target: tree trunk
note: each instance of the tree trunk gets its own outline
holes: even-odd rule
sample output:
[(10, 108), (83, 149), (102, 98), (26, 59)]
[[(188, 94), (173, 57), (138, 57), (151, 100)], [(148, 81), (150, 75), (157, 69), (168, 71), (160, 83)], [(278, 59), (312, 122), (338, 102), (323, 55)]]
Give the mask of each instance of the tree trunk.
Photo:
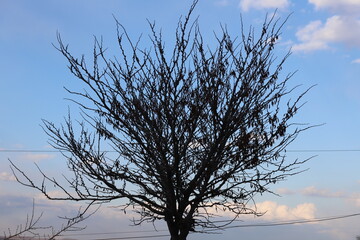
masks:
[(170, 240), (186, 240), (187, 237), (177, 236), (171, 236)]
[(177, 234), (171, 235), (171, 236), (170, 240), (186, 240), (189, 232), (187, 231), (185, 232), (181, 232)]
[(180, 224), (173, 221), (169, 222), (167, 222), (168, 228), (171, 236), (170, 240), (186, 240), (189, 233), (190, 232), (190, 228), (186, 226), (189, 224)]

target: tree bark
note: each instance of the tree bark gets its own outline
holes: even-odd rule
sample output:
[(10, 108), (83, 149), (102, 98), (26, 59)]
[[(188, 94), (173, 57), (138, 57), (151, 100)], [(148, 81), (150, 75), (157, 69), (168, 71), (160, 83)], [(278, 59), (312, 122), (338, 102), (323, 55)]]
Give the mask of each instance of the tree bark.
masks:
[(191, 224), (189, 223), (178, 223), (174, 221), (169, 221), (168, 223), (167, 221), (168, 228), (171, 236), (170, 240), (186, 240), (188, 235), (190, 231)]

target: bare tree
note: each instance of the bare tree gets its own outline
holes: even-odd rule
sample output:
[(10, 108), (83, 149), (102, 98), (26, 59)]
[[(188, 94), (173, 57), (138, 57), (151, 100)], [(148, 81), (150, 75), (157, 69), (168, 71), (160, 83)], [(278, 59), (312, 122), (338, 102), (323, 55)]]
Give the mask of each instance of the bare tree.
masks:
[[(25, 178), (21, 183), (39, 190), (50, 199), (105, 202), (121, 199), (127, 200), (123, 206), (124, 212), (130, 205), (139, 215), (136, 224), (146, 221), (164, 220), (167, 224), (172, 240), (185, 240), (191, 231), (199, 231), (219, 227), (213, 219), (215, 211), (231, 211), (235, 218), (243, 214), (261, 214), (251, 207), (254, 195), (270, 192), (269, 186), (299, 172), (298, 168), (304, 161), (286, 159), (284, 150), (307, 126), (298, 125), (291, 121), (302, 105), (301, 100), (307, 90), (296, 95), (293, 87), (288, 90), (288, 82), (293, 73), (284, 76), (280, 74), (289, 53), (279, 60), (274, 57), (274, 49), (285, 21), (280, 23), (273, 17), (267, 18), (258, 34), (252, 27), (246, 35), (244, 29), (240, 38), (232, 38), (225, 27), (215, 37), (217, 47), (213, 50), (205, 43), (200, 32), (197, 20), (191, 22), (190, 18), (197, 2), (195, 1), (186, 16), (180, 19), (176, 31), (174, 48), (167, 50), (161, 36), (153, 23), (149, 22), (151, 49), (139, 48), (139, 41), (132, 41), (123, 26), (116, 20), (119, 57), (108, 58), (102, 42), (95, 38), (91, 68), (86, 63), (84, 56), (77, 58), (70, 53), (69, 49), (58, 35), (58, 49), (68, 61), (70, 70), (85, 86), (83, 91), (68, 90), (73, 96), (72, 100), (81, 106), (83, 121), (76, 127), (69, 114), (61, 128), (44, 119), (44, 129), (50, 137), (52, 145), (66, 156), (68, 166), (74, 175), (73, 179), (67, 179), (70, 188), (42, 172), (43, 184), (36, 185), (22, 171), (17, 172)], [(66, 197), (51, 197), (46, 188), (47, 182), (62, 189)], [(112, 146), (112, 152), (104, 151), (104, 147)]]

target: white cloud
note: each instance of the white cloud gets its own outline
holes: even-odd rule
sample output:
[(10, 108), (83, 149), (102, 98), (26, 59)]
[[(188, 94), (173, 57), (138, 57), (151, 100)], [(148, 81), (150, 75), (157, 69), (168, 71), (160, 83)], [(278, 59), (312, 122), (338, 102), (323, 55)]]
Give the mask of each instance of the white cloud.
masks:
[(269, 201), (264, 201), (266, 202), (257, 203), (257, 210), (260, 212), (266, 212), (264, 216), (262, 218), (266, 219), (267, 220), (283, 220), (306, 219), (311, 219), (315, 218), (315, 214), (316, 208), (314, 204), (312, 203), (306, 203), (300, 204), (292, 208), (286, 205), (280, 205), (275, 202)]
[(293, 51), (302, 51), (307, 52), (317, 50), (321, 50), (330, 48), (329, 44), (334, 43), (340, 43), (344, 44), (348, 47), (360, 47), (360, 21), (356, 18), (340, 16), (336, 15), (336, 16), (329, 17), (324, 25), (321, 21), (315, 21), (311, 22), (303, 28), (298, 31), (296, 35), (300, 43), (293, 46)]
[(248, 11), (252, 8), (257, 9), (265, 9), (274, 8), (283, 9), (289, 6), (289, 1), (287, 0), (241, 0), (239, 5), (242, 10), (244, 11)]
[(355, 58), (352, 62), (352, 63), (356, 63), (360, 64), (360, 58), (356, 59)]
[(0, 180), (7, 181), (16, 181), (16, 178), (13, 176), (14, 175), (7, 172), (0, 172)]
[[(279, 204), (273, 201), (265, 201), (261, 202), (258, 202), (254, 205), (247, 205), (241, 216), (241, 219), (254, 220), (254, 214), (247, 214), (248, 210), (251, 209), (255, 211), (259, 214), (262, 214), (259, 220), (270, 221), (275, 221), (307, 219), (311, 219), (315, 218), (316, 206), (312, 203), (305, 203), (299, 204), (294, 207)], [(206, 212), (214, 215), (215, 216), (219, 216), (223, 217), (232, 218), (236, 215), (230, 211), (222, 211), (222, 208), (211, 207), (213, 208), (207, 208)], [(205, 213), (202, 208), (199, 213)]]
[(314, 186), (310, 186), (306, 188), (304, 188), (301, 192), (302, 194), (306, 196), (322, 197), (329, 198), (342, 198), (346, 197), (346, 194), (343, 192), (334, 192), (324, 189), (319, 189)]
[(329, 9), (335, 12), (358, 13), (356, 14), (358, 14), (360, 10), (360, 1), (358, 0), (309, 0), (309, 3), (314, 4), (316, 9)]

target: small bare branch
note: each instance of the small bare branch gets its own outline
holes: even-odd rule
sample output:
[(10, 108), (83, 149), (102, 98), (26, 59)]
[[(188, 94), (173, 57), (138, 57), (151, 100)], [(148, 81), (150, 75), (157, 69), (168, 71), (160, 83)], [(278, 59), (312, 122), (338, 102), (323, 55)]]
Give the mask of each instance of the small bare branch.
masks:
[[(14, 231), (9, 228), (7, 232), (4, 232), (4, 237), (1, 239), (7, 240), (23, 238), (40, 239), (52, 240), (66, 232), (75, 231), (80, 231), (86, 228), (77, 226), (77, 225), (85, 220), (92, 215), (98, 210), (100, 206), (96, 209), (90, 213), (86, 213), (90, 210), (88, 209), (93, 205), (93, 201), (84, 208), (86, 209), (79, 209), (77, 214), (73, 217), (59, 217), (66, 222), (62, 224), (61, 228), (57, 229), (53, 226), (41, 226), (40, 221), (43, 216), (43, 212), (36, 216), (35, 211), (35, 203), (34, 201), (31, 214), (27, 216), (25, 224), (19, 224)], [(47, 234), (42, 233), (45, 231), (51, 231)]]

